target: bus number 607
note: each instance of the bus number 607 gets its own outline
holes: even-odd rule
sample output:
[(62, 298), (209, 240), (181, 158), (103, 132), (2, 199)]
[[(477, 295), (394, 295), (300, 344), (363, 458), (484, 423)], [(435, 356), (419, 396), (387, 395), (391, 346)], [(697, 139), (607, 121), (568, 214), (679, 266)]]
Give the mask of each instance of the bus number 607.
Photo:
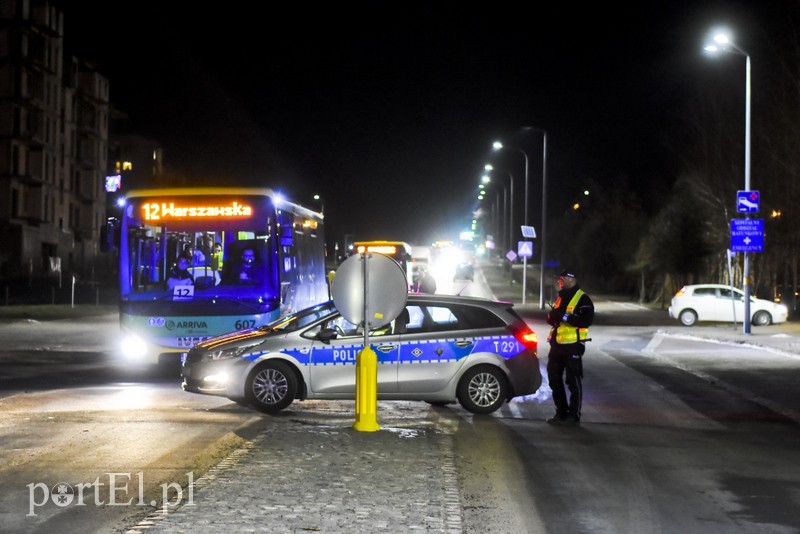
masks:
[(255, 326), (256, 322), (255, 320), (237, 320), (235, 324), (235, 329), (240, 330), (252, 328)]

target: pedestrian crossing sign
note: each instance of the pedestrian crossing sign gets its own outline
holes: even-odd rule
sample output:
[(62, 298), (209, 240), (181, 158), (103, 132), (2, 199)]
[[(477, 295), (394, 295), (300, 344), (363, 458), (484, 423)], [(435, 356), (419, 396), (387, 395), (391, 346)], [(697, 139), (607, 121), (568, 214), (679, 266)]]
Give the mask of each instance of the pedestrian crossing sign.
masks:
[(533, 253), (533, 242), (527, 241), (518, 241), (518, 250), (517, 252), (520, 257), (532, 257)]

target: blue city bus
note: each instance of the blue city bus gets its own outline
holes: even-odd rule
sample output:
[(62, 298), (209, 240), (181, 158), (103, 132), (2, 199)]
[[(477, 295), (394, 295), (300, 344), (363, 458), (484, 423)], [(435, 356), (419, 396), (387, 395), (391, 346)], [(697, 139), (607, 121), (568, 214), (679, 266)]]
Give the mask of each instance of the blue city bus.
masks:
[(326, 274), (322, 215), (282, 199), (271, 190), (262, 188), (174, 188), (135, 190), (127, 193), (119, 226), (121, 353), (127, 361), (139, 363), (175, 363), (195, 344), (212, 336), (265, 324), (291, 312), (329, 300), (329, 288)]

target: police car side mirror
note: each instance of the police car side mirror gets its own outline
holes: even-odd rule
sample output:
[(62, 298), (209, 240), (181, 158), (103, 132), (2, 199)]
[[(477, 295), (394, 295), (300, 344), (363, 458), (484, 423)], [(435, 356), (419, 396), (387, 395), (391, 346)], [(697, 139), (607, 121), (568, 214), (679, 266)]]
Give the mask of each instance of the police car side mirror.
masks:
[(331, 339), (335, 339), (337, 336), (337, 332), (333, 329), (323, 329), (317, 334), (316, 338), (326, 344), (329, 344)]

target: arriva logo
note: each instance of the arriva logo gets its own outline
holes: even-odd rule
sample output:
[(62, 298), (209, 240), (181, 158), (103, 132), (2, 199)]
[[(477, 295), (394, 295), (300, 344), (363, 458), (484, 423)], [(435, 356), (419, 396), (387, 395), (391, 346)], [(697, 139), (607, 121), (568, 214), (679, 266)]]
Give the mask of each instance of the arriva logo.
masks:
[(176, 328), (183, 329), (207, 329), (208, 327), (206, 321), (177, 321), (167, 320), (165, 325), (168, 330), (172, 330)]

